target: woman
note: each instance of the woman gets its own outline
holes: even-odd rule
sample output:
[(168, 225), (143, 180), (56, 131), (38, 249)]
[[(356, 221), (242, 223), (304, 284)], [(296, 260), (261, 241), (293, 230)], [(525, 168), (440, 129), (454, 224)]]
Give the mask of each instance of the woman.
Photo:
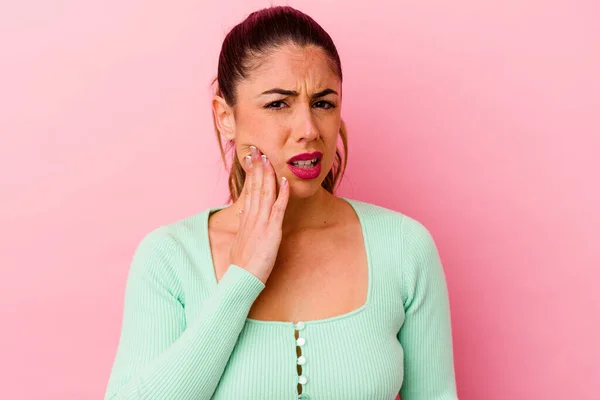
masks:
[[(105, 398), (173, 400), (202, 399), (394, 399), (399, 392), (404, 400), (456, 400), (450, 320), (445, 278), (432, 237), (420, 223), (397, 212), (360, 201), (336, 197), (333, 192), (343, 173), (348, 142), (341, 117), (342, 75), (340, 59), (330, 36), (310, 17), (289, 7), (274, 7), (253, 13), (227, 35), (221, 50), (213, 112), (219, 145), (224, 137), (235, 149), (229, 183), (232, 204), (207, 210), (148, 233), (135, 252), (127, 281), (122, 331)], [(344, 158), (336, 149), (338, 134), (344, 143)]]

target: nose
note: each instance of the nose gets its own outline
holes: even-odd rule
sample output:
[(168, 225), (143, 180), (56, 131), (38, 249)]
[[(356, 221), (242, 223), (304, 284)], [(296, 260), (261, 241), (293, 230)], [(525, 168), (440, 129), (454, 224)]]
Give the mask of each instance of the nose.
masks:
[(319, 138), (320, 134), (313, 115), (310, 109), (299, 113), (298, 118), (298, 122), (295, 136), (298, 141), (302, 140), (307, 141), (311, 141)]

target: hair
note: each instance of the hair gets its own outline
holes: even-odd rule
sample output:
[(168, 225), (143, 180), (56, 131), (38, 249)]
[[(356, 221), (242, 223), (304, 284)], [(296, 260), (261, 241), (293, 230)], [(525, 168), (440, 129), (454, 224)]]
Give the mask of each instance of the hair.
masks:
[[(253, 12), (243, 21), (234, 27), (226, 36), (223, 42), (218, 63), (215, 94), (223, 98), (231, 108), (236, 105), (236, 89), (239, 82), (248, 77), (250, 72), (260, 64), (259, 57), (267, 55), (271, 51), (288, 44), (294, 44), (302, 47), (311, 45), (320, 47), (328, 55), (331, 66), (341, 81), (342, 77), (341, 62), (336, 48), (329, 34), (311, 17), (289, 6), (275, 6)], [(228, 140), (225, 148), (213, 114), (214, 127), (223, 163), (227, 170), (226, 153), (233, 149), (232, 165), (229, 174), (229, 201), (236, 201), (240, 196), (245, 180), (246, 174), (237, 157), (234, 140)], [(323, 188), (333, 194), (336, 187), (342, 179), (347, 163), (348, 146), (346, 125), (342, 119), (339, 133), (343, 144), (343, 155), (337, 147), (333, 166), (322, 183)]]

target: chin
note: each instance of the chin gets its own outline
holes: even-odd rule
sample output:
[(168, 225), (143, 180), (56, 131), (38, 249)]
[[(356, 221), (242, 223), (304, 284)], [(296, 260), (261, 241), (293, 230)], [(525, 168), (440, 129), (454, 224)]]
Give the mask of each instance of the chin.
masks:
[(306, 199), (311, 197), (317, 194), (321, 191), (325, 190), (322, 186), (323, 182), (328, 173), (325, 173), (314, 179), (301, 179), (294, 176), (289, 177), (288, 179), (290, 183), (290, 196), (299, 199)]
[(332, 167), (328, 159), (321, 159), (312, 167), (306, 166), (302, 168), (288, 164), (288, 171), (286, 171), (285, 175), (290, 183), (290, 196), (293, 197), (302, 199), (309, 198), (317, 194), (320, 190), (324, 190), (321, 185)]
[(290, 196), (299, 199), (305, 199), (309, 198), (313, 196), (323, 189), (321, 186), (322, 180), (315, 179), (313, 182), (297, 181), (291, 183), (290, 188)]

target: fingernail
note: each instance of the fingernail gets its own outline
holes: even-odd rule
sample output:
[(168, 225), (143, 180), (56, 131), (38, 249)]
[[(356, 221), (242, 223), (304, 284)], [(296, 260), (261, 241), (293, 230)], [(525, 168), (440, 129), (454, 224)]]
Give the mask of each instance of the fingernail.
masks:
[(267, 159), (266, 155), (262, 154), (264, 155), (261, 155), (262, 161), (265, 166), (267, 163)]
[(281, 185), (284, 186), (287, 184), (287, 179), (284, 177), (282, 177), (281, 180)]
[(252, 165), (251, 156), (245, 156), (245, 163), (247, 168), (250, 168)]
[(251, 154), (252, 156), (256, 156), (257, 154), (257, 148), (254, 146), (250, 146)]

